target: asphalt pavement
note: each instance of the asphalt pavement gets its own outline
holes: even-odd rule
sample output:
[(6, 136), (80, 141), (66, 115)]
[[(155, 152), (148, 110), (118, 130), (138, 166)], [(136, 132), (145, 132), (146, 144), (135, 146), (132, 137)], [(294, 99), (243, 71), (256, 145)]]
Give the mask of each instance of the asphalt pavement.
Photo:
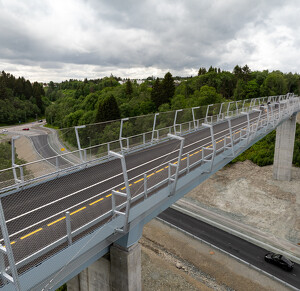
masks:
[(266, 272), (295, 287), (300, 289), (300, 265), (296, 263), (292, 272), (285, 271), (274, 265), (265, 262), (264, 257), (268, 250), (259, 247), (251, 243), (222, 230), (205, 223), (197, 219), (182, 213), (172, 208), (169, 208), (161, 213), (158, 217), (183, 230), (237, 257)]
[[(32, 141), (35, 148), (41, 157), (45, 158), (49, 158), (51, 159), (47, 159), (48, 162), (55, 166), (56, 166), (57, 161), (59, 166), (71, 166), (71, 164), (65, 159), (61, 157), (55, 158), (57, 155), (57, 151), (56, 153), (50, 146), (48, 140), (48, 136), (47, 134), (43, 134), (41, 135), (29, 136), (29, 137)], [(54, 158), (50, 158), (52, 157), (54, 157)]]

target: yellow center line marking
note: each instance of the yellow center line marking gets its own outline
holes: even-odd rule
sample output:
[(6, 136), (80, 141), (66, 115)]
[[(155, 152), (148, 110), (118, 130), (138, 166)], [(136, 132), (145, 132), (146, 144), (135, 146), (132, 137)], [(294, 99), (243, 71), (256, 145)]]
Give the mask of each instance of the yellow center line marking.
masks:
[(127, 189), (125, 188), (127, 187), (123, 187), (123, 188), (120, 189), (122, 190)]
[(99, 202), (103, 200), (105, 198), (101, 198), (89, 204), (90, 206)]
[(195, 154), (199, 153), (199, 151), (198, 151), (193, 154)]
[(153, 173), (149, 175), (148, 174), (147, 178), (150, 177), (156, 173)]
[(113, 195), (111, 194), (106, 195), (107, 198)]
[(158, 173), (162, 171), (163, 170), (165, 169), (163, 168), (161, 169), (156, 171), (155, 173)]
[(20, 238), (22, 240), (38, 232), (42, 230), (44, 228), (40, 228), (36, 230)]
[(166, 166), (165, 169), (166, 169), (170, 166)]
[(135, 184), (140, 182), (144, 180), (144, 178), (141, 178), (141, 179), (134, 182)]
[(49, 226), (50, 226), (66, 218), (64, 217), (66, 216), (62, 217), (58, 219), (57, 220), (52, 222), (46, 225)]
[(185, 160), (186, 159), (188, 158), (186, 157), (184, 158), (182, 158), (181, 161)]
[(72, 215), (76, 213), (85, 209), (87, 207), (83, 207), (69, 214)]
[(131, 184), (129, 184), (129, 187), (133, 185)]
[(12, 245), (16, 243), (16, 241), (12, 241), (10, 244)]
[(177, 164), (179, 162), (177, 161), (172, 164)]

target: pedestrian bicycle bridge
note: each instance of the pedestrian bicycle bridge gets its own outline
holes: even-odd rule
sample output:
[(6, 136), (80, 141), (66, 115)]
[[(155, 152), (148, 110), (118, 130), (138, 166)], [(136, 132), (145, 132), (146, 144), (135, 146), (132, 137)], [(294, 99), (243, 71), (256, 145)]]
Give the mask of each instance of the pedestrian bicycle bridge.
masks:
[[(131, 120), (121, 119), (119, 139), (105, 144), (82, 147), (79, 132), (86, 127), (82, 126), (74, 129), (78, 150), (21, 165), (15, 165), (13, 150), (12, 168), (1, 170), (0, 175), (14, 176), (13, 180), (1, 181), (0, 198), (0, 221), (2, 233), (0, 251), (1, 290), (52, 290), (66, 282), (109, 251), (110, 246), (115, 242), (126, 247), (133, 245), (139, 240), (144, 225), (191, 190), (227, 164), (237, 156), (277, 127), (292, 119), (300, 109), (300, 98), (292, 94), (273, 96), (238, 102), (232, 102), (213, 105), (202, 108), (197, 107), (190, 109), (189, 120), (180, 123), (180, 115), (184, 110), (175, 110), (170, 126), (159, 128), (158, 124), (159, 114), (154, 114), (152, 130), (133, 137), (123, 137), (124, 125)], [(26, 167), (35, 164), (49, 163), (52, 167), (51, 172), (26, 175)], [(13, 149), (15, 137), (12, 141)]]

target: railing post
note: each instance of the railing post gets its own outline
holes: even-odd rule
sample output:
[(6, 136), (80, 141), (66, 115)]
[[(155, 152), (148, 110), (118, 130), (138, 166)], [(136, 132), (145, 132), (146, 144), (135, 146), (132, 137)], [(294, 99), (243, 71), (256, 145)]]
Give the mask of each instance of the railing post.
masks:
[(80, 125), (82, 126), (75, 126), (75, 133), (78, 147), (80, 158), (83, 163), (84, 161), (84, 160), (82, 156), (82, 151), (79, 137), (78, 130), (79, 129), (87, 127), (84, 125)]
[(205, 123), (208, 123), (207, 117), (208, 118), (209, 107), (215, 105), (213, 104), (209, 104), (207, 107), (206, 115), (205, 119)]
[[(232, 131), (231, 119), (229, 118), (227, 118), (229, 130), (230, 138), (230, 145), (232, 152), (232, 157), (236, 156), (235, 155), (234, 148), (233, 136)], [(228, 146), (226, 143), (225, 148)], [(226, 141), (226, 136), (225, 139)]]
[(15, 163), (15, 140), (19, 138), (21, 136), (13, 136), (11, 139), (11, 152), (12, 156), (11, 156), (13, 172), (14, 179), (16, 184), (21, 182), (22, 181), (18, 179), (16, 169), (17, 165)]
[(126, 118), (121, 119), (120, 129), (119, 136), (120, 146), (122, 153), (123, 151), (123, 146), (122, 142), (123, 138), (122, 136), (123, 132), (123, 125), (124, 121), (128, 121), (129, 119), (128, 117)]
[(176, 129), (177, 122), (176, 124), (178, 112), (184, 111), (182, 110), (184, 109), (180, 109), (175, 111), (174, 124), (173, 123), (174, 131), (175, 136), (177, 134)]
[(59, 168), (59, 156), (56, 156), (56, 169), (58, 172)]
[(1, 198), (0, 199), (0, 223), (3, 239), (5, 244), (5, 248), (9, 263), (12, 276), (12, 278), (7, 274), (1, 274), (3, 275), (10, 281), (15, 285), (16, 290), (21, 290), (18, 276), (17, 267), (16, 267), (12, 249), (10, 240), (8, 232), (4, 214)]
[(228, 103), (226, 116), (229, 117), (229, 112), (230, 104), (234, 102), (233, 101)]
[(192, 110), (192, 115), (193, 119), (194, 129), (199, 127), (198, 126), (196, 123), (195, 114), (194, 110), (197, 109), (201, 108), (199, 106), (197, 107), (193, 107)]
[(191, 155), (187, 154), (187, 173), (189, 173), (190, 169), (190, 156)]
[[(213, 125), (209, 124), (207, 124), (203, 123), (202, 126), (210, 128), (210, 131), (212, 143), (212, 149), (213, 151), (211, 161), (210, 170), (209, 172), (213, 171), (212, 170), (213, 165), (216, 152), (216, 145), (214, 137)], [(203, 153), (203, 159), (205, 162), (204, 148), (202, 149)]]
[(261, 116), (261, 110), (257, 109), (254, 109), (254, 111), (259, 112), (259, 114), (256, 124), (255, 129), (253, 133), (254, 136), (254, 138), (257, 132)]
[[(179, 153), (177, 163), (176, 165), (172, 164), (172, 166), (175, 166), (176, 168), (175, 176), (174, 179), (170, 179), (172, 182), (173, 180), (173, 186), (170, 192), (170, 195), (168, 196), (171, 196), (175, 194), (178, 178), (179, 170), (181, 162), (181, 157), (182, 155), (184, 142), (185, 138), (181, 137), (176, 135), (168, 134), (168, 137), (179, 140), (181, 142), (180, 145)], [(169, 168), (169, 178), (171, 178), (171, 164), (170, 163), (168, 170)]]
[(224, 102), (222, 103), (221, 104), (218, 116), (218, 122), (220, 119), (222, 118), (220, 118), (222, 113), (222, 109)]
[[(114, 212), (117, 214), (121, 214), (124, 215), (125, 218), (123, 230), (121, 229), (116, 229), (116, 231), (123, 232), (127, 232), (128, 228), (128, 222), (130, 209), (131, 199), (131, 194), (129, 184), (127, 171), (125, 157), (124, 155), (111, 151), (108, 154), (114, 156), (120, 159), (121, 161), (122, 168), (124, 181), (126, 189), (126, 194), (121, 192), (113, 191), (112, 192), (112, 202), (114, 198), (114, 195), (118, 195), (121, 196), (126, 197), (126, 208), (125, 213), (116, 210), (115, 208)], [(115, 207), (116, 208), (116, 204)]]
[(159, 113), (155, 113), (154, 117), (153, 126), (152, 133), (151, 142), (152, 144), (154, 140), (154, 136), (156, 124), (157, 115), (158, 117)]
[(72, 245), (72, 240), (71, 225), (71, 220), (70, 213), (68, 210), (65, 214), (66, 220), (66, 228), (67, 232), (68, 244), (69, 246)]

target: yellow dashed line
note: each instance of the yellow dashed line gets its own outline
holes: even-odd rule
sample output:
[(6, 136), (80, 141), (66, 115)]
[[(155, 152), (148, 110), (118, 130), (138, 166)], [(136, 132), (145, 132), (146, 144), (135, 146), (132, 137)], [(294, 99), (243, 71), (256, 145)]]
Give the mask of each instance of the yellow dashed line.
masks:
[[(13, 241), (10, 243), (12, 245), (16, 243), (17, 242)], [(4, 244), (3, 246), (5, 248), (6, 248)]]
[(66, 218), (64, 217), (66, 216), (62, 217), (53, 222), (52, 222), (46, 225), (49, 226), (50, 226)]
[(155, 172), (156, 173), (158, 173), (164, 170), (164, 168), (161, 169)]
[(179, 162), (177, 161), (172, 164), (177, 164)]
[(106, 195), (107, 198), (113, 195), (111, 194)]
[[(140, 182), (144, 180), (144, 178), (141, 178), (141, 179), (134, 182), (135, 184)], [(121, 190), (122, 190), (122, 189), (121, 188)]]
[(120, 189), (122, 190), (127, 189), (125, 188), (127, 187), (123, 187), (123, 188)]
[(83, 207), (69, 214), (72, 215), (76, 213), (85, 209), (87, 207)]
[(184, 158), (182, 158), (181, 161), (185, 160), (186, 159), (188, 158), (186, 157)]
[(105, 198), (101, 198), (89, 204), (90, 206), (99, 202), (103, 200)]
[(148, 174), (147, 178), (150, 177), (156, 173), (153, 173), (149, 175)]
[(165, 169), (166, 169), (170, 166), (166, 166)]
[(22, 240), (38, 232), (42, 230), (44, 228), (40, 228), (36, 230), (20, 238)]

